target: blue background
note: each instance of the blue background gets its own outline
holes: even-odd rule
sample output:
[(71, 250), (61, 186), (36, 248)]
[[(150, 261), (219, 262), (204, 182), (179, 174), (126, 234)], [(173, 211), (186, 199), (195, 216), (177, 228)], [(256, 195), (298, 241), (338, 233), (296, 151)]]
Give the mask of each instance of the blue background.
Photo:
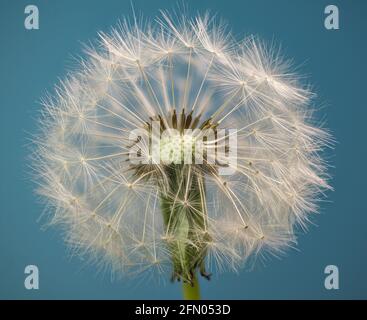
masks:
[[(211, 282), (202, 281), (202, 297), (212, 299), (294, 298), (315, 299), (367, 298), (367, 254), (366, 136), (367, 120), (366, 89), (366, 29), (367, 1), (251, 0), (202, 0), (198, 1), (186, 1), (191, 12), (210, 9), (229, 22), (235, 35), (256, 34), (266, 41), (274, 40), (282, 45), (285, 53), (294, 60), (309, 77), (319, 95), (318, 102), (323, 108), (319, 114), (326, 115), (328, 124), (338, 142), (330, 160), (333, 166), (330, 171), (333, 176), (332, 184), (336, 191), (329, 193), (328, 202), (323, 203), (321, 213), (316, 220), (317, 226), (312, 226), (307, 234), (300, 236), (298, 249), (290, 252), (282, 260), (272, 259), (264, 266), (258, 265), (252, 272), (242, 271), (238, 274), (226, 273), (214, 276)], [(70, 258), (57, 229), (42, 230), (37, 220), (43, 210), (32, 193), (33, 184), (27, 177), (27, 139), (36, 129), (36, 119), (40, 105), (36, 102), (74, 64), (71, 55), (81, 54), (81, 43), (95, 39), (98, 30), (108, 31), (123, 14), (131, 15), (130, 2), (121, 0), (87, 1), (24, 1), (2, 0), (0, 6), (0, 80), (1, 100), (0, 137), (1, 141), (0, 180), (0, 298), (43, 299), (60, 299), (108, 298), (113, 299), (154, 298), (179, 299), (181, 294), (180, 285), (135, 279), (111, 282), (109, 275), (97, 274), (94, 266), (87, 266), (77, 258)], [(133, 1), (135, 9), (148, 17), (154, 17), (160, 9), (173, 8), (173, 1), (140, 1)], [(338, 5), (340, 12), (340, 30), (330, 32), (324, 28), (324, 7), (330, 3)], [(40, 268), (40, 290), (26, 290), (24, 286), (24, 267), (34, 263)], [(25, 30), (24, 25), (24, 9), (27, 4), (36, 4), (40, 12), (40, 30)], [(325, 290), (324, 285), (324, 267), (330, 264), (338, 265), (340, 274), (340, 290)]]

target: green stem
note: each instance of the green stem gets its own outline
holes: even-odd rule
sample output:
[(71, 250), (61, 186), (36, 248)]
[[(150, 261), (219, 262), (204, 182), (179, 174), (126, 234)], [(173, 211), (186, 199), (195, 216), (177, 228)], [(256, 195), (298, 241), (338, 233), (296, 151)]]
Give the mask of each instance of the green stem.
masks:
[(200, 300), (200, 288), (199, 283), (195, 274), (192, 279), (192, 284), (188, 282), (183, 282), (183, 294), (184, 300)]

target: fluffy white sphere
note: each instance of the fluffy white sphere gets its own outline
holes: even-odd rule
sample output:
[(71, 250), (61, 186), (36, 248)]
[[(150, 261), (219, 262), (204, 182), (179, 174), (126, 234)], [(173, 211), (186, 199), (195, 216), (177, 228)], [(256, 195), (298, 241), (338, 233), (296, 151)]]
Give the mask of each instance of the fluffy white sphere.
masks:
[[(321, 192), (329, 187), (326, 181), (325, 164), (319, 153), (330, 143), (330, 136), (322, 129), (313, 124), (310, 102), (312, 95), (308, 88), (302, 86), (277, 51), (270, 50), (252, 37), (236, 43), (224, 25), (207, 16), (190, 19), (184, 16), (171, 18), (166, 12), (153, 24), (124, 21), (108, 35), (101, 32), (96, 48), (89, 48), (78, 70), (73, 72), (57, 86), (53, 95), (45, 99), (41, 124), (42, 132), (38, 138), (34, 162), (40, 185), (38, 192), (46, 199), (52, 216), (51, 223), (64, 227), (67, 241), (78, 254), (86, 254), (100, 263), (106, 263), (115, 270), (136, 272), (154, 269), (162, 273), (164, 265), (173, 269), (173, 278), (190, 279), (190, 274), (198, 269), (206, 276), (205, 268), (233, 268), (267, 250), (276, 254), (295, 244), (295, 225), (306, 227), (310, 213), (317, 212), (317, 201)], [(214, 163), (182, 165), (169, 165), (162, 163), (132, 164), (131, 150), (139, 141), (131, 142), (131, 133), (138, 129), (147, 135), (140, 141), (139, 156), (149, 160), (153, 156), (148, 144), (153, 120), (158, 121), (164, 128), (193, 129), (237, 130), (237, 156), (233, 174), (220, 176), (218, 170), (227, 155), (224, 151)], [(177, 163), (182, 159), (181, 147), (196, 139), (182, 133), (180, 137), (161, 141), (160, 152)], [(224, 140), (215, 136), (208, 144), (224, 144)]]

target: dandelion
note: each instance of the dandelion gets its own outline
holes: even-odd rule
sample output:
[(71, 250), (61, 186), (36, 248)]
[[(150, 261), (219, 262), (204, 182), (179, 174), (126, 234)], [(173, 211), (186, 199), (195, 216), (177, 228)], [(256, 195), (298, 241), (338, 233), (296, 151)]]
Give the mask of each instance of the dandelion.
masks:
[(86, 255), (100, 265), (106, 265), (119, 274), (134, 274), (151, 271), (161, 274), (169, 273), (172, 280), (183, 281), (185, 298), (199, 298), (198, 274), (208, 279), (214, 270), (236, 270), (246, 262), (251, 263), (268, 255), (281, 255), (287, 248), (295, 246), (297, 226), (306, 229), (312, 214), (318, 211), (318, 201), (323, 191), (330, 188), (327, 182), (326, 164), (321, 155), (323, 148), (331, 145), (331, 137), (325, 130), (314, 124), (311, 103), (313, 95), (290, 70), (290, 64), (273, 48), (269, 49), (253, 36), (236, 43), (225, 24), (207, 15), (191, 19), (162, 12), (154, 23), (124, 20), (110, 34), (100, 33), (97, 45), (86, 48), (86, 56), (77, 70), (69, 74), (55, 89), (55, 93), (45, 98), (40, 124), (42, 131), (36, 140), (37, 146), (33, 161), (39, 184), (38, 193), (43, 196), (51, 213), (50, 223), (64, 227), (66, 240), (75, 254)]

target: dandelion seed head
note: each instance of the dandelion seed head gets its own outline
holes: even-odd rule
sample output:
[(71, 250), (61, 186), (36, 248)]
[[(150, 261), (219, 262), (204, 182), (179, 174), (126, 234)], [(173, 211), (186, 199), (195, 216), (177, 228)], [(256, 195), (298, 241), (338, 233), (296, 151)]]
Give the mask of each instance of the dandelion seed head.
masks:
[[(297, 227), (307, 229), (312, 213), (318, 212), (318, 202), (328, 188), (327, 164), (322, 157), (323, 149), (332, 145), (333, 141), (329, 133), (315, 124), (312, 111), (313, 94), (300, 80), (274, 46), (269, 47), (252, 36), (241, 42), (235, 41), (225, 24), (207, 14), (192, 19), (163, 12), (154, 23), (124, 20), (109, 33), (100, 33), (97, 46), (86, 48), (86, 54), (78, 69), (57, 85), (53, 94), (44, 98), (40, 124), (41, 132), (37, 137), (33, 163), (37, 176), (38, 192), (46, 201), (51, 215), (50, 224), (63, 226), (66, 240), (76, 255), (87, 255), (93, 263), (106, 265), (119, 274), (134, 274), (151, 270), (164, 275), (169, 265), (174, 279), (190, 280), (197, 269), (205, 276), (208, 270), (236, 270), (242, 264), (268, 255), (279, 255), (296, 244)], [(163, 162), (155, 162), (150, 142), (155, 123), (168, 132), (160, 141), (158, 151)], [(219, 135), (221, 129), (236, 129), (236, 167), (227, 162), (230, 149), (226, 144), (231, 134)], [(186, 151), (197, 152), (201, 138), (206, 151), (201, 153), (202, 163), (184, 163)], [(222, 167), (232, 169), (232, 174), (223, 176), (219, 173)], [(214, 150), (215, 161), (210, 161), (209, 150)]]

